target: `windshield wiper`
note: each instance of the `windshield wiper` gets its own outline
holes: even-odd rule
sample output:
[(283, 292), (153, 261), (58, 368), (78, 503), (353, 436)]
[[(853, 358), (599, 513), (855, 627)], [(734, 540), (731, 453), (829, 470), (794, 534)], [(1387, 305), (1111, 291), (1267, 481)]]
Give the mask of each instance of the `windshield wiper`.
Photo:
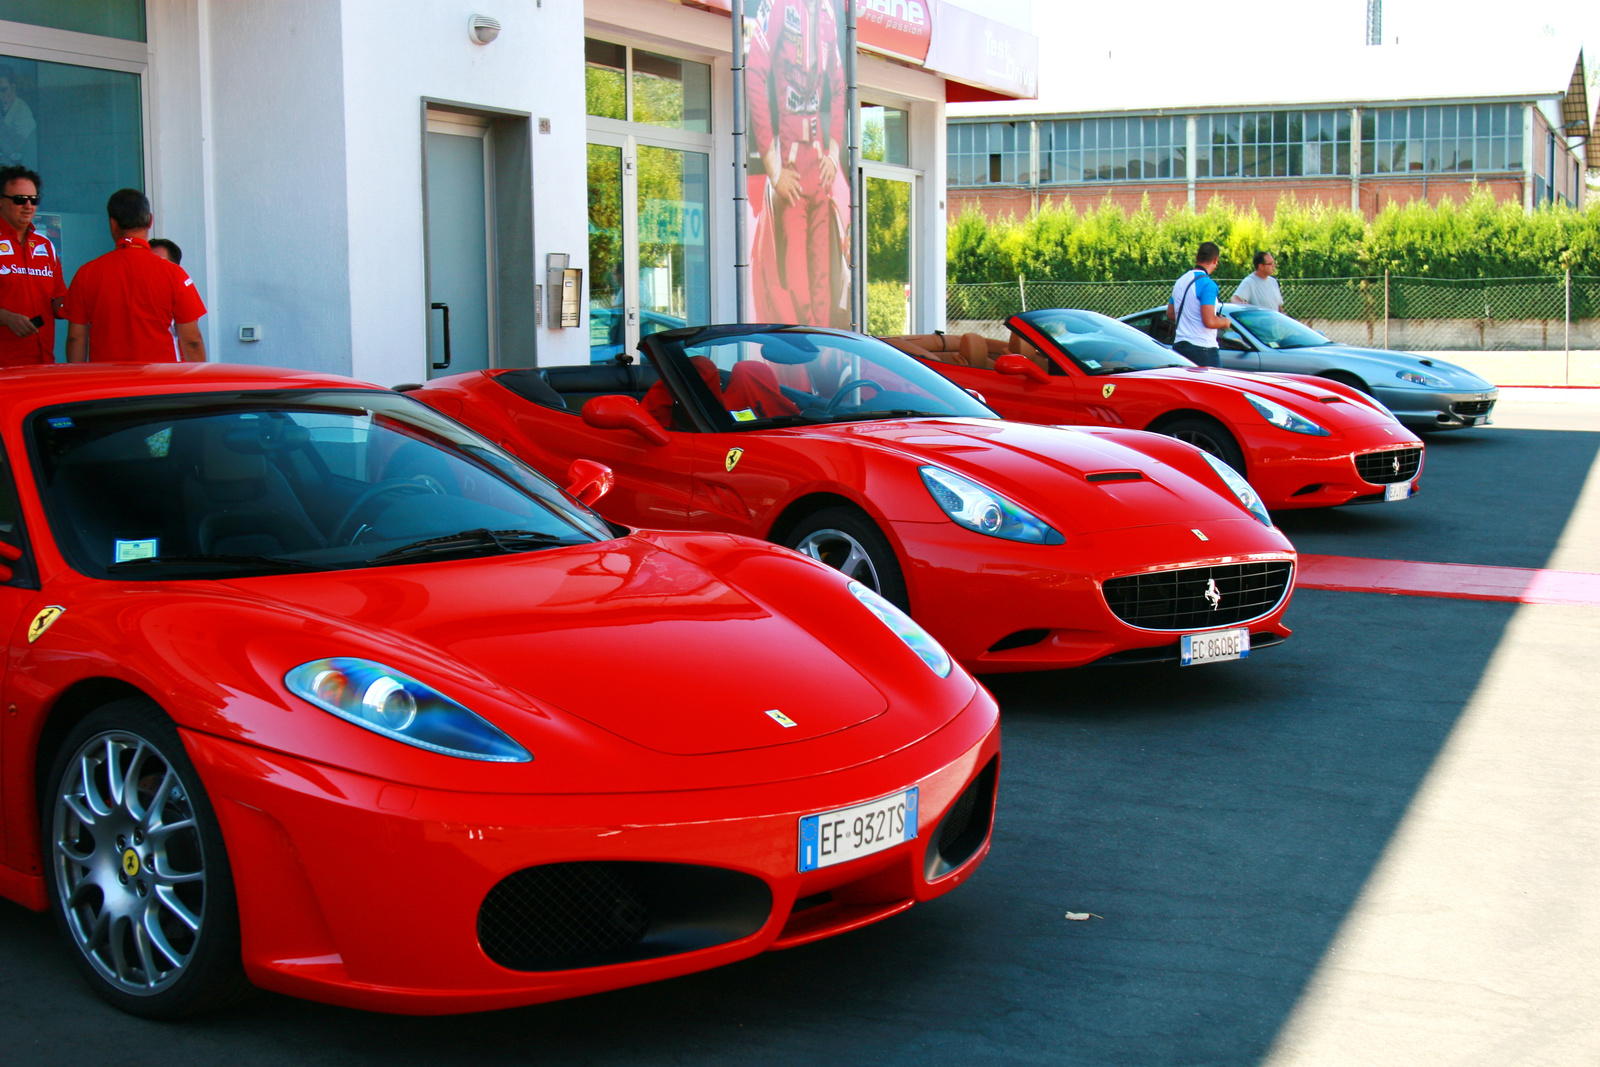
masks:
[(512, 529), (492, 531), (486, 528), (476, 528), (417, 541), (381, 553), (371, 558), (367, 563), (375, 564), (440, 555), (455, 554), (471, 550), (490, 549), (503, 553), (515, 553), (536, 545), (563, 545), (575, 543), (561, 536), (542, 532)]
[(883, 409), (879, 410), (842, 413), (828, 417), (826, 421), (835, 422), (874, 419), (920, 417), (952, 417), (950, 412), (932, 412), (915, 409)]
[(107, 570), (138, 569), (159, 566), (231, 566), (282, 571), (321, 571), (329, 569), (327, 566), (283, 557), (245, 554), (189, 554), (172, 556), (158, 556), (114, 562), (107, 565)]

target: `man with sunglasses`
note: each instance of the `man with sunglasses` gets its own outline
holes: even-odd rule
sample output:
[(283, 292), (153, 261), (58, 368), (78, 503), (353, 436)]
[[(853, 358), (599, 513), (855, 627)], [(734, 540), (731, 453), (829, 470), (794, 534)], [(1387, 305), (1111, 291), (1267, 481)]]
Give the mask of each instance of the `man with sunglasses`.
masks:
[(57, 249), (33, 225), (42, 182), (38, 174), (22, 166), (0, 167), (0, 366), (54, 363), (55, 319), (61, 315), (67, 293)]

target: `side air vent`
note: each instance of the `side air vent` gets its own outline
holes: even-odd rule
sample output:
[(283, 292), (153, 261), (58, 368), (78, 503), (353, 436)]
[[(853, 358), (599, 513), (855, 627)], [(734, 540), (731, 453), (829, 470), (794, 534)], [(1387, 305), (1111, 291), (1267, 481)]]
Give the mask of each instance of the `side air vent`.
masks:
[(1090, 473), (1086, 476), (1086, 480), (1092, 483), (1143, 480), (1143, 474), (1135, 470), (1127, 471), (1111, 471)]
[(955, 801), (940, 822), (928, 851), (925, 876), (930, 881), (959, 867), (977, 853), (988, 837), (993, 818), (998, 757), (992, 760)]

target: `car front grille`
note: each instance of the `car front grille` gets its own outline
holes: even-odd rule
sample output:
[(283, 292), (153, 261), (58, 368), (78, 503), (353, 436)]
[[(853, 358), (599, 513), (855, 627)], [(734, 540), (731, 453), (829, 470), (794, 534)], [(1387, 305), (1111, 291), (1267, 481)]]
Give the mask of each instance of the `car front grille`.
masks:
[(1354, 459), (1358, 475), (1371, 484), (1384, 484), (1408, 481), (1416, 475), (1421, 463), (1422, 448), (1391, 449), (1355, 455)]
[(1123, 622), (1142, 629), (1188, 631), (1246, 622), (1269, 614), (1283, 598), (1289, 588), (1293, 567), (1289, 560), (1271, 561), (1184, 568), (1110, 579), (1103, 583), (1103, 593), (1110, 609)]
[(1491, 400), (1480, 400), (1458, 402), (1451, 404), (1451, 412), (1457, 416), (1465, 418), (1485, 415), (1489, 414), (1494, 405), (1495, 401)]

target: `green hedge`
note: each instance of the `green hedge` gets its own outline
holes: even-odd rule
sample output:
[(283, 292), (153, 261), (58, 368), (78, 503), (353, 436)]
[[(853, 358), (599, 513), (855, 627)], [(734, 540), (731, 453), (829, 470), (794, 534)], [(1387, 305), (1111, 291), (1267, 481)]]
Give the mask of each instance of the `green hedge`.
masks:
[(947, 269), (950, 282), (1013, 282), (1017, 279), (1090, 282), (1171, 280), (1193, 261), (1194, 250), (1202, 240), (1214, 240), (1223, 248), (1218, 277), (1240, 277), (1249, 272), (1256, 249), (1272, 250), (1284, 279), (1392, 274), (1441, 279), (1501, 278), (1559, 274), (1570, 268), (1574, 274), (1600, 275), (1600, 196), (1582, 213), (1560, 205), (1525, 213), (1518, 204), (1498, 203), (1488, 189), (1478, 189), (1463, 204), (1390, 203), (1369, 223), (1359, 213), (1318, 203), (1300, 204), (1290, 193), (1280, 200), (1271, 225), (1253, 209), (1239, 210), (1214, 198), (1203, 211), (1175, 210), (1158, 219), (1146, 199), (1131, 215), (1109, 200), (1081, 211), (1069, 201), (1049, 205), (1024, 219), (1006, 217), (991, 223), (973, 207), (956, 219), (947, 231)]

